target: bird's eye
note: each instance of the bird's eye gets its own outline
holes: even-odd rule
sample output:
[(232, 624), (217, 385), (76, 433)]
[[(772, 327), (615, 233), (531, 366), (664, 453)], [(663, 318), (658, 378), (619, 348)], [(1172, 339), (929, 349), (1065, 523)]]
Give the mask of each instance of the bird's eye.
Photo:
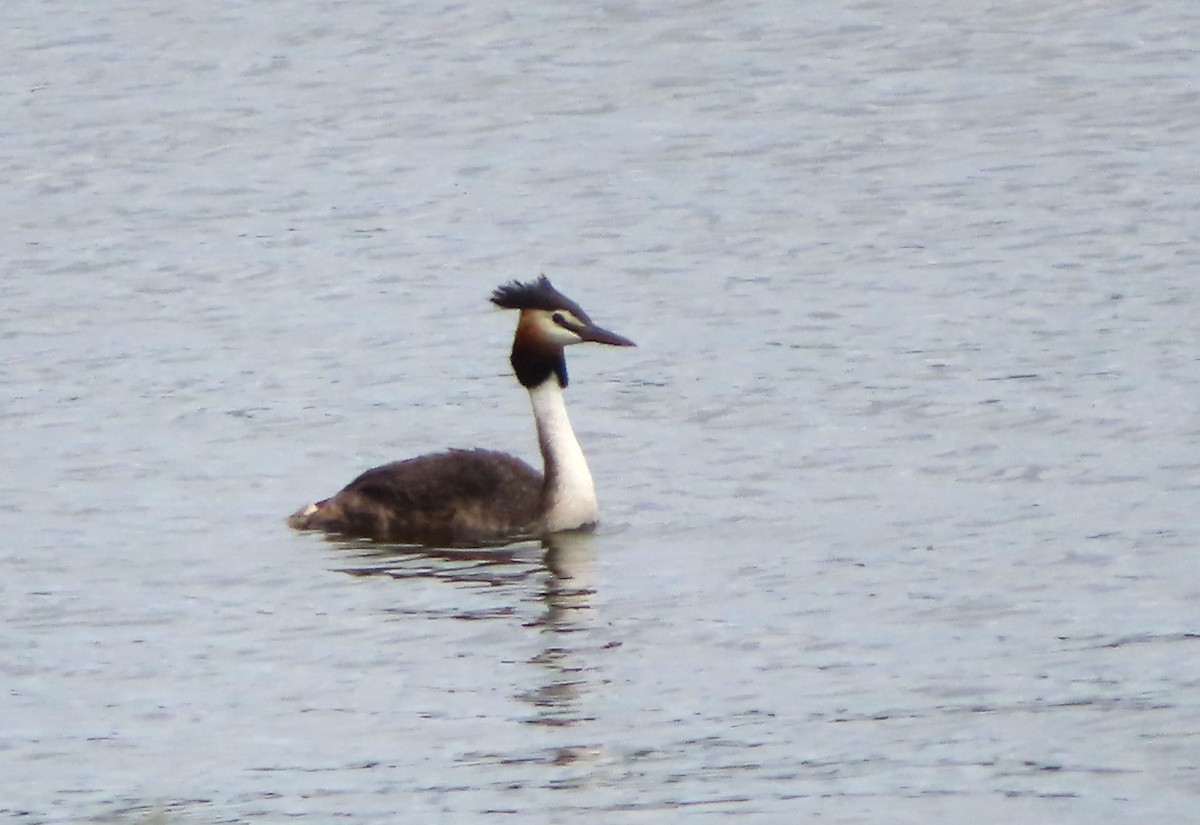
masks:
[(578, 335), (584, 324), (577, 318), (575, 314), (568, 311), (556, 311), (551, 314), (551, 320), (558, 326), (576, 335)]

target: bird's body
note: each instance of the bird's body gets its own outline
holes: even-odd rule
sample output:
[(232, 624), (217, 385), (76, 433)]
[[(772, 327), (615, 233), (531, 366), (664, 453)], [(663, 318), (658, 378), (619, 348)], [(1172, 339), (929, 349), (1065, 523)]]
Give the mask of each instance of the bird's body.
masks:
[(289, 523), (299, 529), (316, 529), (335, 534), (426, 545), (447, 546), (483, 545), (538, 533), (543, 475), (515, 456), (496, 451), (453, 449), (386, 464), (364, 472), (334, 497), (309, 506), (292, 516)]
[(540, 473), (516, 457), (498, 451), (453, 449), (387, 464), (366, 471), (331, 498), (306, 506), (289, 518), (290, 526), (381, 541), (436, 546), (476, 546), (500, 543), (589, 526), (599, 517), (592, 475), (568, 418), (563, 391), (567, 378), (563, 346), (586, 341), (629, 347), (633, 342), (595, 326), (581, 309), (560, 293), (544, 277), (531, 284), (512, 283), (496, 289), (491, 301), (501, 307), (521, 310), (510, 361), (518, 378), (529, 392), (545, 469)]

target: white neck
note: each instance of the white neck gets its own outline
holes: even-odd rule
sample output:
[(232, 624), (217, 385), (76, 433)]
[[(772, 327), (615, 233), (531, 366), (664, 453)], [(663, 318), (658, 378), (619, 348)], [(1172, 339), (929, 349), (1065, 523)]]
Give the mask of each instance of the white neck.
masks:
[(529, 389), (544, 465), (543, 511), (545, 529), (550, 532), (574, 529), (597, 522), (598, 508), (593, 481), (584, 455), (568, 418), (563, 391), (554, 375), (539, 385)]

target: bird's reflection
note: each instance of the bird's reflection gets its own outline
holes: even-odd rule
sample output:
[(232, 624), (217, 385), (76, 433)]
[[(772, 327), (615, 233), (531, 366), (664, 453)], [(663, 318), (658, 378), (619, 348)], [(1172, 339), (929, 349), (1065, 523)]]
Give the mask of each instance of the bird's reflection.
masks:
[[(595, 555), (592, 535), (588, 533), (560, 533), (546, 541), (545, 567), (547, 572), (541, 597), (544, 608), (540, 617), (527, 625), (543, 633), (544, 647), (530, 662), (544, 674), (538, 688), (516, 697), (534, 707), (534, 715), (526, 721), (534, 724), (566, 726), (590, 719), (582, 710), (581, 703), (596, 667), (589, 659), (590, 647), (581, 631), (586, 629), (592, 614), (591, 600), (594, 594)], [(577, 633), (578, 643), (570, 637)]]
[(591, 607), (591, 598), (594, 594), (594, 577), (595, 557), (592, 533), (558, 533), (547, 539), (543, 545), (546, 549), (544, 562), (547, 573), (542, 598), (545, 608), (543, 616), (534, 625), (556, 632), (571, 632), (583, 627)]
[(354, 563), (340, 568), (342, 572), (355, 576), (385, 576), (395, 579), (435, 579), (451, 583), (517, 587), (538, 573), (543, 566), (541, 546), (532, 541), (496, 547), (464, 548), (438, 548), (374, 543), (368, 540), (335, 542), (340, 548), (351, 551)]
[(595, 562), (594, 537), (590, 532), (558, 533), (541, 541), (471, 549), (449, 549), (387, 545), (364, 541), (336, 542), (342, 549), (350, 551), (354, 562), (339, 569), (355, 577), (384, 576), (398, 580), (433, 579), (461, 586), (486, 586), (491, 593), (495, 587), (506, 595), (502, 603), (483, 610), (456, 611), (453, 618), (490, 619), (526, 615), (529, 605), (538, 605), (536, 613), (524, 616), (523, 626), (542, 635), (541, 651), (528, 660), (538, 671), (537, 687), (517, 693), (515, 698), (533, 708), (533, 715), (523, 720), (531, 724), (565, 726), (590, 719), (580, 707), (596, 667), (589, 654), (610, 645), (598, 645), (583, 632), (589, 627), (593, 608)]

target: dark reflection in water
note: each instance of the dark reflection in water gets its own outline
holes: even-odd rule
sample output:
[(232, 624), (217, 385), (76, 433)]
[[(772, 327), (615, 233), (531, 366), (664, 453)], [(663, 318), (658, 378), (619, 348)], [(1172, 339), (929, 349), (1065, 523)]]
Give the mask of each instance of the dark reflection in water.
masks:
[[(351, 553), (354, 563), (339, 570), (356, 578), (381, 576), (399, 580), (432, 579), (460, 586), (498, 588), (506, 594), (503, 603), (484, 608), (458, 609), (440, 616), (469, 621), (523, 616), (525, 605), (534, 604), (540, 608), (520, 625), (541, 634), (543, 648), (527, 661), (538, 670), (537, 687), (517, 694), (515, 698), (535, 710), (525, 722), (538, 725), (567, 726), (592, 719), (579, 709), (595, 667), (587, 661), (587, 654), (595, 645), (571, 642), (571, 636), (587, 628), (592, 606), (595, 554), (591, 532), (561, 533), (542, 541), (473, 549), (413, 547), (378, 544), (366, 541), (336, 542)], [(429, 609), (392, 608), (389, 613), (429, 616)]]
[(434, 579), (451, 583), (468, 585), (517, 586), (539, 573), (544, 567), (540, 546), (530, 542), (499, 547), (463, 548), (436, 548), (381, 544), (358, 540), (335, 542), (350, 552), (356, 564), (339, 569), (352, 576), (386, 576), (395, 579)]

